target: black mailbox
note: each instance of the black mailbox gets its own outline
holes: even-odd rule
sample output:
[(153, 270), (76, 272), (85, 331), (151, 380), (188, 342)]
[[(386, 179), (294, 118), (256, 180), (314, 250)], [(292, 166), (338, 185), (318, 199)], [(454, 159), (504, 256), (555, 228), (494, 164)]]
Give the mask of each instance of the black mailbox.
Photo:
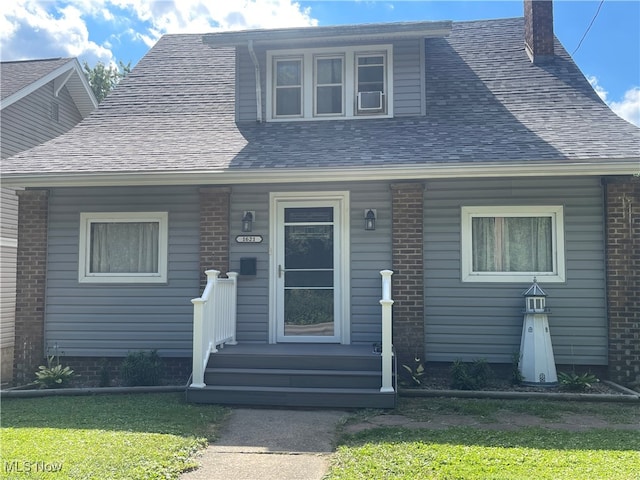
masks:
[(240, 259), (240, 275), (251, 275), (255, 276), (257, 272), (257, 261), (256, 257), (244, 257)]

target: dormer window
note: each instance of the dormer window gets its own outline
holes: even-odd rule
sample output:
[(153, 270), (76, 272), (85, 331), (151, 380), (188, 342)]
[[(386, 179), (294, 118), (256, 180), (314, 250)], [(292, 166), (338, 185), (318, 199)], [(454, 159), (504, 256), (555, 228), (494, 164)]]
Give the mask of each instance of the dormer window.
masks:
[(385, 78), (385, 59), (384, 55), (374, 55), (362, 54), (357, 56), (357, 114), (363, 114), (380, 113), (384, 112)]
[(267, 52), (267, 117), (269, 121), (312, 120), (343, 118), (392, 116), (392, 75), (389, 67), (391, 63), (392, 49), (391, 45), (378, 45), (365, 48), (359, 47), (328, 48), (303, 50), (283, 50)]
[(315, 64), (314, 79), (316, 84), (314, 101), (315, 107), (315, 115), (342, 115), (344, 112), (344, 60), (342, 56), (330, 57), (325, 57), (321, 56), (315, 58)]
[(275, 59), (275, 95), (276, 99), (275, 106), (275, 116), (280, 117), (298, 117), (302, 115), (302, 80), (303, 76), (302, 67), (303, 63), (302, 58), (288, 58), (284, 59)]

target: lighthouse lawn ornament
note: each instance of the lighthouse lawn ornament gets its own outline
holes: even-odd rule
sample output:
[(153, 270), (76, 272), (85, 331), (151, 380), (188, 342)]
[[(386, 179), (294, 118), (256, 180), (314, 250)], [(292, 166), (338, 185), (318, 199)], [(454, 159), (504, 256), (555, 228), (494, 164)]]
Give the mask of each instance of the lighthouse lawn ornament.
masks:
[(523, 378), (523, 384), (541, 386), (557, 386), (557, 376), (548, 322), (549, 309), (545, 307), (546, 294), (539, 286), (535, 278), (529, 289), (523, 293), (525, 300), (525, 305), (520, 354), (519, 368)]

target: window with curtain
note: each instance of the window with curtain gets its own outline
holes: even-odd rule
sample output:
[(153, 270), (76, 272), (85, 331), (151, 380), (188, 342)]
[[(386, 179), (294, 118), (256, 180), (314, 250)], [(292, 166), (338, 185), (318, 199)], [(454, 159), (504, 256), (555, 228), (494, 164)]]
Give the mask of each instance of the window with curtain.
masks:
[(109, 213), (81, 214), (80, 262), (80, 282), (166, 282), (167, 228), (167, 213)]
[(302, 68), (302, 59), (294, 58), (290, 59), (276, 59), (275, 64), (275, 116), (279, 117), (286, 116), (298, 116), (302, 115), (302, 81), (303, 77)]
[(562, 207), (463, 207), (462, 212), (462, 275), (463, 281), (528, 281), (533, 275), (543, 278), (547, 281), (564, 281), (563, 222)]

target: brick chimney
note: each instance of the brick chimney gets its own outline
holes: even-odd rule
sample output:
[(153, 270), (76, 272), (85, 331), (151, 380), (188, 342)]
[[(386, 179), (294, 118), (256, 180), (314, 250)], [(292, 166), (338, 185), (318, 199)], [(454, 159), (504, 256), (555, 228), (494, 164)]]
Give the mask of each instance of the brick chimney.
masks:
[(524, 18), (525, 48), (527, 53), (534, 64), (543, 63), (552, 59), (554, 55), (553, 11), (552, 0), (524, 0)]

